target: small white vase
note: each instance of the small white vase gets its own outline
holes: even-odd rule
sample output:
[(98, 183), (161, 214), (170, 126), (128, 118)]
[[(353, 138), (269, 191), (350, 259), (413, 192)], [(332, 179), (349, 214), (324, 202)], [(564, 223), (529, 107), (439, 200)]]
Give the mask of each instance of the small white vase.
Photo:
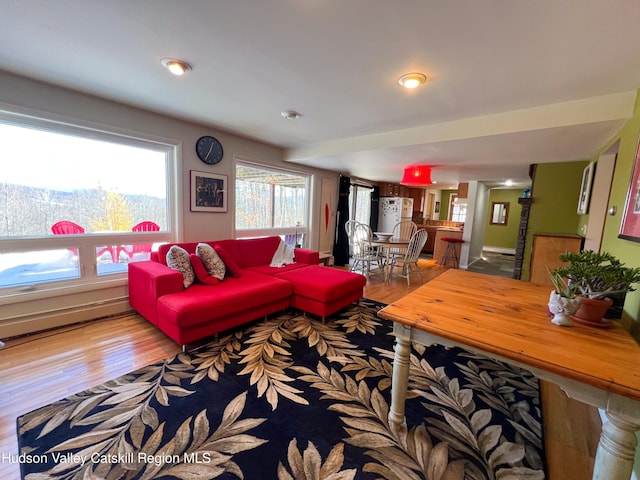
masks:
[(556, 291), (552, 291), (550, 295), (548, 305), (549, 311), (553, 314), (552, 323), (561, 326), (572, 326), (572, 321), (570, 316), (574, 314), (579, 308), (581, 304), (581, 298), (569, 298), (559, 295)]

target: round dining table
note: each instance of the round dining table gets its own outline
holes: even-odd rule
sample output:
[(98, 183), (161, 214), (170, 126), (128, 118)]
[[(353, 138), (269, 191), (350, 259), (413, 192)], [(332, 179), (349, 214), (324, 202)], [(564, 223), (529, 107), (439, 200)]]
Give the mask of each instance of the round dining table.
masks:
[(409, 244), (409, 239), (403, 239), (395, 237), (391, 237), (387, 239), (379, 239), (375, 238), (370, 241), (370, 247), (377, 247), (383, 249), (385, 252), (384, 268), (383, 273), (385, 282), (389, 283), (391, 278), (391, 251), (395, 248), (407, 248)]

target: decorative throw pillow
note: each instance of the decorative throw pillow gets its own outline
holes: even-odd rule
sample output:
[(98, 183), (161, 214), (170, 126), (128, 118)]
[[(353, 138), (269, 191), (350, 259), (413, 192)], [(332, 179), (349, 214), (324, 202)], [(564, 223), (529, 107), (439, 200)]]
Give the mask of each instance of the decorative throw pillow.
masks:
[(213, 247), (204, 243), (199, 243), (196, 247), (196, 254), (201, 260), (208, 273), (219, 280), (223, 280), (226, 272), (225, 264)]
[(231, 276), (236, 277), (241, 277), (242, 273), (240, 268), (227, 251), (221, 246), (216, 244), (214, 248), (224, 263), (228, 272), (229, 272)]
[(191, 265), (188, 252), (181, 247), (174, 245), (168, 250), (166, 257), (166, 262), (168, 267), (181, 272), (183, 276), (183, 284), (185, 288), (187, 288), (192, 285), (195, 279), (194, 272)]
[(219, 280), (208, 273), (201, 260), (196, 254), (190, 254), (189, 258), (196, 277), (201, 283), (208, 285), (217, 285), (219, 282)]

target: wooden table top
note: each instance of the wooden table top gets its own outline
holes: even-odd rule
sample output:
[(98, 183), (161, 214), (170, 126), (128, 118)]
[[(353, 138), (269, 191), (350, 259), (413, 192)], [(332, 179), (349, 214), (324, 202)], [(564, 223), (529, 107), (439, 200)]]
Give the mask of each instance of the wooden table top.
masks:
[(407, 246), (411, 240), (407, 239), (401, 239), (396, 237), (392, 237), (386, 240), (374, 239), (370, 240), (370, 245), (373, 246), (388, 247)]
[(551, 287), (516, 280), (451, 269), (406, 296), (382, 309), (378, 316), (436, 335), (589, 385), (640, 401), (640, 347), (625, 329), (615, 320), (611, 328), (604, 329), (586, 326), (559, 327), (551, 323), (546, 311)]

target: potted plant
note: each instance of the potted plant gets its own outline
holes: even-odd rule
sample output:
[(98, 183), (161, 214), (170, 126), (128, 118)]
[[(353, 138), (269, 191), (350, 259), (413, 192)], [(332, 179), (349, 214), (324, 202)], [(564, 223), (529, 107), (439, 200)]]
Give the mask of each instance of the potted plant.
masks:
[(610, 296), (636, 290), (632, 285), (640, 281), (640, 268), (631, 268), (626, 266), (610, 253), (587, 250), (579, 253), (571, 252), (565, 252), (558, 257), (564, 262), (569, 262), (569, 265), (551, 270), (551, 274), (567, 279), (567, 283), (582, 300), (580, 307), (572, 317), (574, 320), (597, 326), (608, 326), (609, 322), (604, 321), (603, 317), (613, 302)]
[(575, 295), (579, 287), (575, 284), (570, 284), (567, 279), (556, 271), (551, 271), (547, 265), (547, 269), (550, 279), (554, 286), (554, 290), (551, 292), (548, 305), (549, 311), (553, 316), (552, 323), (561, 326), (571, 326), (572, 322), (570, 316), (574, 314), (579, 308), (582, 300)]

